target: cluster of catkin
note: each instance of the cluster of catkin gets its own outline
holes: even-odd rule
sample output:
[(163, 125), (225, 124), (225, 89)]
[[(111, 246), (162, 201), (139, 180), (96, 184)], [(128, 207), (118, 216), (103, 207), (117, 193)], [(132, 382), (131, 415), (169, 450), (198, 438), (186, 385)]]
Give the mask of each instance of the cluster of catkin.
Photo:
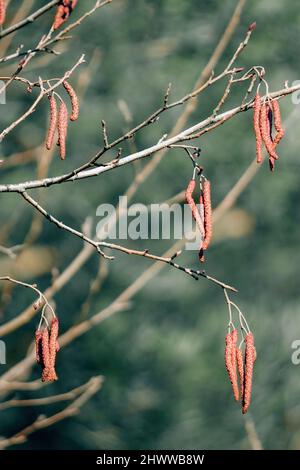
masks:
[[(253, 123), (256, 140), (256, 155), (257, 163), (261, 163), (263, 159), (263, 143), (269, 156), (269, 162), (270, 170), (274, 172), (275, 166), (275, 162), (278, 158), (276, 148), (284, 135), (285, 132), (282, 125), (281, 114), (278, 100), (271, 100), (262, 103), (259, 93), (257, 91), (254, 101)], [(272, 134), (273, 120), (276, 133), (274, 139)]]
[(58, 380), (57, 375), (55, 369), (56, 355), (59, 350), (58, 338), (59, 324), (58, 320), (55, 316), (52, 321), (50, 329), (50, 333), (47, 327), (43, 329), (38, 329), (35, 334), (36, 354), (36, 360), (38, 364), (42, 367), (42, 382), (52, 382)]
[(66, 22), (69, 17), (74, 9), (77, 3), (77, 0), (61, 0), (57, 8), (54, 20), (52, 27), (55, 30), (59, 28), (62, 24)]
[[(58, 134), (58, 138), (57, 145), (59, 146), (61, 159), (64, 160), (66, 156), (66, 142), (69, 116), (67, 106), (62, 99), (58, 110), (56, 100), (54, 94), (52, 94), (48, 97), (49, 99), (50, 111), (50, 117), (49, 126), (46, 139), (46, 147), (49, 151), (52, 147), (56, 131), (57, 129)], [(77, 121), (79, 114), (79, 103), (77, 95), (75, 91), (71, 85), (67, 81), (63, 81), (63, 85), (69, 96), (71, 101), (72, 111), (70, 118), (71, 121)]]
[(200, 232), (201, 236), (201, 243), (199, 253), (199, 260), (204, 263), (205, 259), (204, 253), (208, 248), (210, 244), (212, 236), (212, 216), (211, 193), (211, 188), (210, 181), (205, 178), (203, 182), (199, 200), (199, 210), (193, 196), (194, 191), (196, 186), (196, 182), (194, 177), (189, 183), (185, 193), (186, 201), (189, 206), (192, 213), (193, 217)]
[(7, 5), (6, 0), (0, 0), (0, 25), (1, 27), (4, 23), (6, 18), (6, 11)]
[(237, 346), (238, 335), (237, 330), (234, 329), (226, 335), (225, 342), (225, 365), (232, 387), (234, 398), (238, 403), (241, 399), (243, 415), (248, 411), (251, 401), (252, 387), (253, 371), (254, 363), (256, 359), (256, 352), (254, 344), (254, 338), (252, 332), (248, 332), (245, 338), (245, 353)]

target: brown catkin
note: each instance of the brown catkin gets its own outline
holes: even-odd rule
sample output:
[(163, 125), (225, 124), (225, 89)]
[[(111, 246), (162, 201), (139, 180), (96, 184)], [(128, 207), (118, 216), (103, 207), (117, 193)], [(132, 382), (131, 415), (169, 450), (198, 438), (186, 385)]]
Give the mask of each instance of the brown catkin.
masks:
[[(237, 376), (236, 369), (234, 371), (233, 360), (233, 353), (235, 349), (234, 343), (235, 339), (235, 333), (233, 336), (231, 332), (226, 335), (225, 342), (225, 364), (226, 368), (232, 387), (235, 400), (239, 400), (239, 393), (237, 381)], [(235, 362), (235, 366), (236, 368), (236, 363)]]
[(0, 25), (1, 27), (4, 23), (6, 18), (6, 11), (7, 5), (6, 0), (0, 0)]
[(35, 333), (35, 345), (36, 361), (37, 363), (42, 365), (43, 364), (42, 351), (42, 338), (43, 334), (42, 330), (38, 329)]
[(283, 129), (281, 117), (281, 113), (279, 104), (278, 100), (272, 100), (272, 106), (274, 118), (274, 125), (276, 130), (276, 134), (274, 140), (274, 146), (278, 145), (285, 133), (285, 130)]
[(202, 233), (203, 227), (203, 223), (196, 204), (193, 198), (193, 193), (195, 189), (196, 185), (196, 182), (193, 178), (189, 183), (185, 193), (186, 201), (188, 204), (191, 210), (194, 219), (200, 231), (202, 236), (205, 235)]
[(57, 8), (56, 13), (53, 24), (52, 26), (54, 30), (58, 29), (69, 17), (72, 12), (76, 6), (77, 0), (61, 0), (59, 5)]
[(256, 157), (257, 163), (261, 163), (263, 159), (262, 146), (262, 139), (260, 127), (260, 120), (261, 102), (261, 98), (258, 92), (255, 95), (253, 111), (254, 109), (253, 116), (253, 124), (256, 141)]
[(246, 344), (245, 355), (245, 363), (244, 386), (244, 390), (242, 406), (242, 411), (244, 415), (248, 410), (250, 405), (251, 399), (252, 390), (253, 368), (255, 360), (255, 351), (253, 334), (250, 331), (246, 336), (245, 340)]
[(78, 97), (75, 91), (71, 85), (66, 80), (65, 82), (64, 80), (63, 85), (67, 92), (70, 98), (72, 107), (72, 113), (70, 117), (71, 122), (72, 121), (76, 121), (78, 119), (79, 113), (79, 104)]
[(240, 391), (241, 397), (243, 397), (244, 383), (244, 361), (242, 349), (236, 348), (236, 354), (237, 366), (239, 374), (240, 387)]
[(57, 124), (57, 104), (54, 96), (53, 94), (49, 97), (50, 111), (50, 119), (48, 131), (46, 141), (46, 147), (49, 151), (52, 147), (55, 133)]
[[(267, 108), (267, 130), (271, 140), (273, 143), (272, 130), (273, 118), (273, 114), (272, 110), (268, 104), (267, 104), (266, 110)], [(269, 156), (269, 165), (270, 171), (274, 172), (275, 168), (275, 160), (273, 156)], [(276, 147), (275, 143), (274, 145), (274, 149)]]
[(65, 103), (61, 102), (58, 115), (57, 128), (58, 126), (58, 139), (59, 137), (58, 143), (60, 147), (60, 157), (63, 161), (64, 160), (66, 156), (66, 142), (68, 123), (68, 111)]
[(236, 401), (239, 401), (239, 390), (237, 376), (237, 362), (236, 351), (237, 347), (238, 333), (236, 329), (235, 329), (231, 332), (232, 342), (231, 360), (232, 362), (232, 385), (234, 397)]
[(204, 225), (205, 235), (202, 246), (199, 253), (199, 258), (202, 263), (205, 259), (204, 254), (205, 250), (207, 250), (210, 244), (212, 236), (212, 216), (211, 193), (211, 185), (209, 180), (205, 180), (203, 183), (203, 193), (204, 215)]
[(46, 327), (43, 331), (42, 336), (42, 357), (43, 365), (42, 363), (43, 368), (42, 375), (42, 380), (43, 382), (47, 382), (50, 368), (50, 364), (49, 343), (49, 333), (47, 328)]
[(269, 157), (275, 159), (273, 160), (278, 160), (278, 156), (275, 150), (275, 147), (270, 135), (269, 119), (268, 112), (268, 107), (266, 103), (265, 103), (261, 105), (260, 120), (260, 125), (261, 135), (267, 151), (269, 155)]
[(57, 342), (59, 327), (59, 323), (57, 317), (52, 320), (51, 326), (49, 344), (49, 368), (48, 381), (53, 381), (57, 380), (57, 377), (55, 369), (56, 357), (58, 342)]

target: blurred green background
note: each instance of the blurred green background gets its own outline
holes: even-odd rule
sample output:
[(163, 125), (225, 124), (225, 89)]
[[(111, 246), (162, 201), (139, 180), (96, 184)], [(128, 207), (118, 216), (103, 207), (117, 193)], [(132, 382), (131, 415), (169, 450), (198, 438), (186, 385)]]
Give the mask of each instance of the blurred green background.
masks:
[[(222, 291), (202, 278), (197, 283), (179, 271), (165, 268), (133, 298), (128, 310), (114, 315), (61, 351), (58, 358), (59, 381), (37, 392), (19, 392), (12, 395), (17, 398), (46, 396), (64, 392), (85, 382), (93, 375), (102, 374), (106, 379), (102, 390), (83, 407), (79, 415), (35, 434), (20, 449), (251, 449), (241, 409), (234, 403), (224, 365), (223, 353), (228, 315)], [(207, 257), (206, 269), (208, 273), (237, 287), (239, 292), (234, 298), (246, 315), (255, 335), (258, 357), (256, 364), (251, 415), (264, 449), (300, 449), (300, 367), (291, 363), (292, 341), (300, 339), (299, 300), (300, 229), (298, 208), (300, 199), (298, 144), (299, 114), (290, 96), (281, 101), (283, 116), (288, 119), (286, 136), (280, 147), (281, 159), (272, 175), (266, 163), (238, 200), (234, 211), (216, 226), (217, 235)], [(70, 80), (82, 92), (80, 120), (70, 126), (67, 161), (62, 163), (55, 154), (48, 174), (58, 175), (81, 164), (101, 146), (100, 120), (106, 120), (111, 138), (118, 137), (128, 126), (120, 109), (120, 100), (125, 100), (135, 125), (160, 105), (168, 83), (172, 81), (172, 99), (178, 98), (190, 91), (214, 49), (236, 5), (236, 0), (211, 1), (195, 0), (113, 0), (112, 4), (98, 11), (74, 32), (73, 39), (56, 49), (65, 52), (59, 56), (36, 57), (23, 75), (31, 79), (61, 76), (78, 58), (82, 51), (86, 54), (86, 63)], [(236, 64), (247, 69), (254, 65), (264, 65), (271, 92), (281, 88), (287, 79), (290, 83), (300, 78), (299, 57), (300, 11), (292, 0), (248, 0), (242, 13), (241, 21), (215, 70), (221, 72), (252, 21), (257, 21), (257, 27), (248, 46)], [(199, 141), (202, 151), (201, 161), (213, 185), (213, 205), (220, 202), (254, 158), (255, 144), (252, 128), (252, 114), (248, 112), (236, 117)], [(54, 299), (63, 332), (84, 315), (90, 316), (105, 307), (150, 265), (150, 261), (116, 253), (115, 261), (108, 263), (108, 275), (87, 312), (82, 313), (91, 280), (96, 276), (99, 260), (95, 253)], [(141, 167), (127, 166), (94, 179), (58, 186), (34, 194), (59, 219), (78, 229), (88, 216), (95, 218), (96, 207), (105, 201), (115, 205)], [(13, 263), (0, 254), (0, 275), (13, 274), (44, 289), (51, 283), (51, 277), (65, 268), (82, 248), (81, 241), (43, 221), (42, 232), (25, 254)], [(144, 204), (163, 202), (185, 188), (191, 173), (191, 166), (183, 152), (173, 150), (139, 189), (133, 200)], [(45, 154), (38, 148), (43, 143), (49, 107), (45, 101), (34, 115), (9, 135), (1, 145), (1, 157), (8, 161), (13, 154), (33, 149), (38, 159)], [(32, 221), (33, 211), (16, 195), (2, 194), (0, 243), (9, 246), (23, 242)], [(38, 414), (50, 414), (62, 408), (62, 404), (45, 407), (14, 409), (1, 412), (0, 435), (10, 436), (34, 420)], [(7, 337), (7, 366), (0, 366), (3, 372), (23, 357), (33, 337), (37, 318)], [(124, 155), (131, 151), (131, 144), (141, 149), (154, 143), (172, 127), (182, 110), (178, 109), (162, 116), (157, 123), (138, 134), (134, 142), (123, 146)], [(29, 105), (33, 99), (20, 84), (12, 84), (7, 93), (7, 106), (1, 108), (1, 129), (5, 127)], [(31, 293), (20, 289), (2, 289), (1, 322), (6, 322), (27, 306), (32, 299)], [(15, 36), (9, 50), (13, 52), (21, 42), (29, 49), (51, 25), (53, 10)], [(188, 121), (190, 125), (208, 116), (218, 101), (226, 84), (224, 80), (202, 94), (196, 110)], [(2, 184), (36, 178), (36, 161), (19, 166), (3, 167), (0, 178)], [(156, 240), (123, 243), (160, 254), (174, 242)], [(238, 85), (232, 91), (224, 109), (238, 105), (246, 90), (246, 85)], [(180, 257), (181, 264), (197, 267), (197, 254), (190, 251)], [(78, 3), (73, 18), (94, 4), (93, 0)], [(20, 3), (12, 0), (9, 9), (9, 19)], [(15, 67), (3, 65), (1, 75), (11, 73)], [(38, 378), (40, 371), (35, 366), (30, 379)], [(84, 73), (93, 73), (90, 83)], [(43, 3), (35, 1), (32, 9)]]

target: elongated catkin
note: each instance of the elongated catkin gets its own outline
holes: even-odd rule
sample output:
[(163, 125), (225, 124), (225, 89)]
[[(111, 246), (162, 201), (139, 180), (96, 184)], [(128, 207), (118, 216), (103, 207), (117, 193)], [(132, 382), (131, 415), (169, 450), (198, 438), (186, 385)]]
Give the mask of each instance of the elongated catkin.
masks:
[(72, 107), (72, 113), (70, 117), (71, 122), (72, 121), (76, 121), (78, 119), (79, 113), (79, 103), (77, 95), (74, 89), (69, 82), (65, 81), (63, 83), (64, 88), (65, 88), (70, 98)]
[(211, 193), (211, 185), (209, 180), (205, 180), (203, 183), (203, 193), (204, 215), (204, 230), (205, 236), (199, 254), (199, 258), (202, 263), (205, 259), (204, 253), (208, 248), (210, 244), (212, 237), (212, 216)]
[(239, 374), (240, 389), (240, 393), (241, 397), (243, 397), (244, 391), (244, 363), (243, 352), (241, 349), (237, 348), (236, 349), (236, 354), (237, 366)]
[(237, 376), (237, 360), (236, 353), (237, 345), (238, 333), (236, 329), (235, 329), (231, 332), (232, 342), (231, 360), (232, 364), (232, 386), (234, 397), (236, 401), (239, 401), (239, 390)]
[(46, 147), (49, 151), (52, 147), (55, 133), (57, 125), (57, 113), (58, 115), (57, 108), (57, 104), (54, 95), (49, 96), (50, 112), (50, 119), (48, 131), (46, 141)]
[(242, 411), (244, 415), (248, 410), (251, 402), (252, 386), (253, 372), (253, 368), (255, 360), (255, 351), (253, 334), (250, 331), (246, 336), (245, 340), (246, 344), (245, 355), (245, 363), (244, 390), (242, 406)]
[(58, 130), (58, 138), (59, 138), (58, 142), (60, 149), (60, 156), (62, 160), (64, 160), (66, 156), (66, 142), (68, 123), (68, 111), (65, 103), (61, 102), (58, 115), (58, 120), (57, 124)]
[(283, 129), (280, 109), (279, 102), (278, 100), (272, 100), (272, 106), (274, 118), (274, 126), (276, 130), (276, 134), (274, 140), (274, 145), (278, 145), (285, 133), (285, 130)]
[(256, 155), (257, 163), (261, 163), (263, 159), (262, 146), (262, 139), (260, 125), (261, 100), (261, 98), (258, 92), (257, 92), (255, 96), (254, 102), (253, 113), (253, 124), (256, 141)]
[(186, 202), (188, 203), (194, 219), (196, 221), (196, 225), (198, 226), (202, 239), (204, 236), (204, 231), (203, 222), (199, 212), (196, 204), (193, 198), (193, 193), (195, 189), (196, 185), (196, 182), (193, 178), (189, 183), (185, 193)]
[(271, 138), (270, 133), (269, 121), (268, 112), (268, 107), (266, 103), (265, 103), (261, 105), (260, 120), (260, 125), (261, 135), (267, 151), (269, 155), (270, 158), (271, 156), (274, 160), (278, 160), (278, 156), (275, 150), (274, 144)]

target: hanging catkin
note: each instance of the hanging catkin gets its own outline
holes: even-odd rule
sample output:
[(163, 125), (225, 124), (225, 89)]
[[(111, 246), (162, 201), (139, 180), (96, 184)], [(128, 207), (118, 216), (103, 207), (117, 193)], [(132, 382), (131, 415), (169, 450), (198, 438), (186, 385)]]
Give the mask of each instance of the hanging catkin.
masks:
[(237, 360), (236, 353), (237, 345), (238, 333), (236, 329), (235, 329), (231, 332), (232, 342), (231, 360), (232, 364), (232, 381), (233, 379), (232, 385), (234, 397), (236, 401), (239, 401), (239, 390), (237, 378)]
[(43, 382), (47, 382), (50, 368), (50, 364), (49, 345), (49, 333), (47, 328), (43, 329), (41, 344), (42, 342), (42, 369), (43, 367), (42, 374), (42, 380)]
[(239, 393), (237, 381), (236, 365), (236, 361), (235, 364), (235, 368), (234, 370), (233, 358), (233, 354), (235, 350), (235, 335), (234, 331), (236, 331), (237, 330), (233, 330), (233, 332), (226, 335), (225, 342), (225, 364), (226, 368), (232, 387), (235, 400), (239, 400)]
[(262, 139), (260, 127), (260, 122), (261, 102), (261, 98), (258, 92), (257, 92), (254, 100), (253, 115), (253, 122), (254, 130), (256, 141), (256, 155), (257, 163), (261, 163), (263, 159), (262, 148)]
[(55, 18), (52, 26), (55, 31), (57, 29), (67, 20), (74, 9), (77, 3), (77, 0), (61, 0), (60, 3), (57, 8)]
[(242, 411), (244, 415), (248, 410), (250, 405), (251, 399), (252, 388), (253, 368), (255, 360), (255, 351), (253, 334), (250, 331), (246, 336), (245, 340), (246, 344), (245, 353), (245, 363), (244, 390), (242, 406)]
[(241, 397), (243, 397), (244, 389), (244, 363), (243, 352), (241, 349), (237, 348), (236, 349), (236, 354), (237, 366), (239, 374), (240, 389), (240, 393)]
[(54, 96), (53, 94), (49, 97), (50, 111), (50, 120), (49, 125), (46, 142), (46, 147), (49, 151), (52, 148), (55, 132), (57, 124), (57, 104)]
[(273, 160), (278, 160), (278, 156), (275, 150), (274, 144), (271, 138), (270, 133), (270, 129), (268, 113), (268, 107), (266, 103), (265, 103), (261, 105), (260, 120), (260, 125), (261, 135), (267, 151), (269, 155), (269, 157), (275, 159)]
[(72, 113), (70, 117), (71, 122), (72, 121), (76, 121), (78, 119), (79, 113), (79, 104), (77, 95), (75, 91), (71, 85), (66, 80), (65, 82), (64, 80), (63, 85), (69, 95), (71, 101), (72, 109)]
[(43, 334), (42, 330), (38, 329), (35, 333), (35, 345), (36, 361), (37, 363), (42, 365), (43, 361), (42, 354), (42, 338)]
[(0, 25), (1, 27), (4, 23), (6, 18), (6, 11), (7, 5), (6, 0), (0, 0)]
[(276, 134), (274, 140), (274, 144), (277, 145), (285, 134), (285, 130), (283, 129), (281, 117), (281, 113), (279, 104), (278, 100), (272, 100), (272, 106), (274, 118), (274, 125), (276, 130)]
[[(271, 140), (273, 142), (274, 148), (275, 150), (276, 146), (273, 141), (272, 131), (273, 121), (273, 113), (271, 108), (269, 104), (266, 105), (267, 117), (267, 130)], [(269, 156), (269, 165), (270, 171), (274, 172), (275, 168), (275, 160), (273, 156)]]
[(64, 160), (66, 156), (66, 142), (68, 123), (68, 112), (66, 104), (63, 102), (61, 102), (58, 115), (58, 120), (57, 124), (58, 130), (58, 144), (60, 148), (60, 156), (62, 160)]
[(196, 222), (196, 225), (198, 226), (202, 239), (204, 236), (204, 231), (203, 222), (200, 215), (196, 204), (193, 198), (193, 193), (195, 189), (196, 185), (196, 183), (195, 179), (191, 179), (189, 183), (185, 193), (186, 201), (188, 204), (192, 213), (193, 217)]
[(57, 375), (55, 370), (56, 356), (57, 351), (59, 347), (58, 344), (58, 340), (57, 342), (59, 327), (59, 323), (57, 317), (52, 320), (51, 326), (49, 344), (49, 368), (48, 381), (53, 381), (57, 380)]
[(210, 244), (212, 236), (212, 217), (211, 194), (211, 186), (209, 180), (204, 180), (203, 185), (203, 193), (204, 215), (204, 230), (205, 236), (199, 254), (199, 258), (202, 263), (205, 259), (204, 254), (205, 250), (207, 250)]

